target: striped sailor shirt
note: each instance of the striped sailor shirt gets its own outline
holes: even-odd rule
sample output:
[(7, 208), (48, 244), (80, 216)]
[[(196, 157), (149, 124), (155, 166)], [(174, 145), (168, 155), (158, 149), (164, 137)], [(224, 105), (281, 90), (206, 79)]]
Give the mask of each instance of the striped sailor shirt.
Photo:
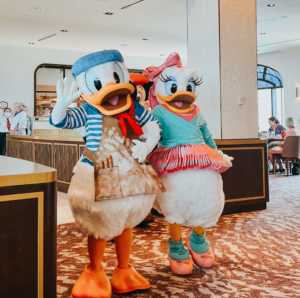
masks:
[[(66, 116), (61, 122), (57, 124), (53, 124), (51, 115), (49, 120), (50, 124), (58, 128), (67, 129), (73, 129), (85, 126), (86, 130), (86, 147), (94, 153), (96, 152), (99, 146), (101, 140), (102, 134), (102, 116), (100, 112), (95, 108), (87, 103), (86, 103), (81, 106), (76, 108), (71, 109), (66, 111)], [(157, 121), (145, 108), (138, 103), (134, 101), (135, 114), (137, 123), (142, 127), (149, 121)], [(92, 165), (94, 164), (90, 161), (83, 154), (81, 162), (86, 162)]]

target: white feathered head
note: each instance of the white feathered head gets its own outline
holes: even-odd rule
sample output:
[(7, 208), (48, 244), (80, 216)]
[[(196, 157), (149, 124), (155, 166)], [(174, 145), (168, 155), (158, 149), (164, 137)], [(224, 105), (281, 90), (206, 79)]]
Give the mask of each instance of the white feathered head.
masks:
[(188, 67), (183, 67), (179, 55), (176, 53), (172, 53), (160, 67), (148, 67), (143, 73), (149, 80), (155, 82), (151, 89), (149, 99), (151, 108), (154, 108), (158, 104), (164, 104), (173, 112), (182, 114), (190, 112), (197, 97), (200, 91), (200, 86), (202, 82), (196, 69)]

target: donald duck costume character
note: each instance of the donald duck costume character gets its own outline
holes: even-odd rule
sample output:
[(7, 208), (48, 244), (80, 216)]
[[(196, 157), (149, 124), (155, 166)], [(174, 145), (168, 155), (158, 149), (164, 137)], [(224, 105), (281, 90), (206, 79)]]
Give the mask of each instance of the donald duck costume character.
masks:
[[(121, 54), (116, 50), (109, 50), (94, 53), (83, 57), (76, 61), (72, 68), (72, 73), (76, 80), (72, 85), (69, 78), (57, 82), (57, 103), (50, 117), (50, 123), (56, 127), (66, 129), (72, 129), (86, 126), (87, 140), (86, 150), (75, 168), (68, 194), (70, 205), (77, 225), (88, 234), (88, 248), (90, 263), (84, 270), (75, 284), (72, 291), (72, 298), (98, 298), (111, 297), (112, 290), (116, 293), (124, 293), (136, 290), (142, 290), (150, 287), (150, 283), (132, 268), (129, 262), (132, 244), (132, 228), (141, 222), (151, 210), (156, 194), (166, 191), (151, 166), (141, 165), (136, 160), (142, 163), (159, 141), (161, 130), (155, 118), (140, 105), (132, 100), (130, 95), (134, 90), (133, 85), (129, 83), (129, 74)], [(115, 238), (116, 255), (118, 264), (109, 283), (101, 262), (105, 251), (106, 241)], [(79, 107), (67, 110), (68, 105), (81, 95), (88, 102)], [(143, 135), (145, 142), (139, 142), (139, 135)]]
[[(150, 102), (151, 112), (162, 126), (162, 135), (158, 147), (149, 157), (149, 161), (161, 179), (166, 189), (165, 193), (158, 194), (153, 207), (163, 214), (169, 223), (170, 236), (169, 241), (169, 260), (171, 269), (174, 274), (183, 275), (191, 274), (193, 269), (193, 263), (204, 268), (210, 268), (214, 263), (215, 259), (214, 254), (205, 236), (205, 228), (215, 225), (222, 212), (224, 204), (223, 182), (220, 174), (228, 169), (233, 158), (229, 157), (218, 150), (205, 120), (198, 107), (194, 103), (199, 94), (201, 81), (196, 70), (188, 67), (183, 67), (178, 53), (173, 53), (166, 60), (164, 64), (158, 67), (148, 67), (143, 73), (148, 79), (154, 83), (150, 91)], [(193, 228), (186, 242), (188, 249), (184, 246), (182, 238), (182, 225)]]

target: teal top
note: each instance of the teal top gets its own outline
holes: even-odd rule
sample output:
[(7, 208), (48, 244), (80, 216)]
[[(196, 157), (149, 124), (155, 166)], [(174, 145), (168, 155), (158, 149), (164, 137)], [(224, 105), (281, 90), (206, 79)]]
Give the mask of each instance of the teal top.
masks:
[(205, 144), (214, 149), (218, 149), (214, 141), (211, 133), (207, 127), (207, 123), (203, 115), (199, 112), (194, 119), (190, 122), (187, 121), (158, 105), (152, 110), (151, 114), (158, 120), (161, 125), (162, 131), (162, 136), (159, 142), (158, 147), (164, 147), (171, 148), (179, 145), (188, 144), (194, 144), (203, 145)]

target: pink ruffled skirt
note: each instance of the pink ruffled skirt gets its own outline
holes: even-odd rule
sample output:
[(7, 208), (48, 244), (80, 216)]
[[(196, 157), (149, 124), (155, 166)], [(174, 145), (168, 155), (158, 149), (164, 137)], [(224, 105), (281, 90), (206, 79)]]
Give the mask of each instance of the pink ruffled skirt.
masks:
[(218, 152), (207, 145), (186, 145), (179, 145), (172, 148), (161, 147), (156, 150), (150, 154), (149, 159), (151, 165), (159, 176), (186, 170), (193, 169), (211, 169), (215, 170), (220, 173), (225, 172), (229, 168)]

